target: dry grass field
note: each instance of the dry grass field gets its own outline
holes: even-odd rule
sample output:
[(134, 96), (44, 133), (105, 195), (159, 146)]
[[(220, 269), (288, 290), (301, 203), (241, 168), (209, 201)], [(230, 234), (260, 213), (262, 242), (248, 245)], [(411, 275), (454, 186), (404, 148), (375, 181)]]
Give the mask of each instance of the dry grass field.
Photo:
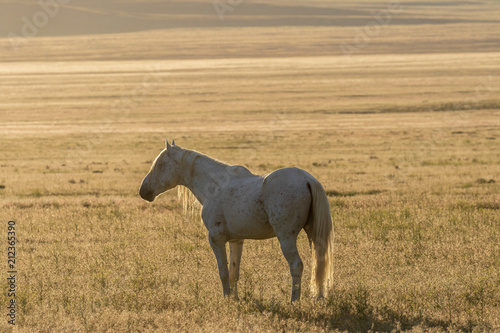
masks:
[[(0, 1), (0, 5), (12, 9), (0, 39), (0, 206), (2, 273), (0, 281), (1, 332), (225, 332), (229, 331), (358, 332), (492, 332), (500, 330), (500, 22), (500, 7), (496, 1), (402, 2), (401, 10), (362, 44), (359, 34), (373, 18), (371, 11), (387, 10), (389, 3), (372, 1), (242, 2), (220, 21), (210, 1), (166, 3), (169, 14), (155, 1), (107, 2), (97, 9), (100, 3), (72, 1), (35, 37), (24, 40), (18, 50), (12, 49), (12, 40), (3, 37), (22, 26), (19, 17), (36, 11), (35, 2)], [(300, 303), (289, 305), (291, 277), (277, 240), (245, 241), (242, 260), (239, 301), (223, 298), (216, 262), (198, 214), (183, 213), (174, 190), (165, 194), (151, 204), (140, 199), (137, 189), (156, 155), (163, 149), (167, 138), (186, 148), (198, 150), (228, 163), (244, 165), (259, 175), (287, 166), (296, 166), (311, 172), (328, 192), (335, 230), (335, 283), (329, 298), (313, 300), (306, 285)], [(16, 326), (8, 325), (7, 221), (16, 220)], [(310, 278), (310, 249), (304, 233), (297, 240), (304, 265), (304, 284)], [(65, 21), (91, 20), (88, 31)], [(350, 45), (352, 54), (345, 54), (341, 46)], [(131, 23), (123, 28), (124, 17)]]

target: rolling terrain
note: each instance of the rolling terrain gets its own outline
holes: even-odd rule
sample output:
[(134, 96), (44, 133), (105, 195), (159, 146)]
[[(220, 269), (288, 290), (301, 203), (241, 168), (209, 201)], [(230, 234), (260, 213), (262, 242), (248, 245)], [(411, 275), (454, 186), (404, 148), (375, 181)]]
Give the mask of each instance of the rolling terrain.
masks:
[[(285, 331), (308, 332), (421, 331), (442, 332), (494, 331), (500, 329), (500, 241), (498, 211), (500, 204), (500, 98), (500, 7), (496, 1), (413, 1), (394, 3), (375, 1), (268, 1), (216, 2), (232, 6), (220, 17), (212, 1), (71, 1), (52, 10), (57, 12), (27, 37), (21, 29), (44, 9), (35, 1), (2, 1), (0, 18), (0, 220), (4, 227), (2, 256), (7, 257), (7, 221), (16, 220), (17, 256), (16, 331), (22, 332)], [(324, 186), (330, 201), (335, 231), (335, 287), (325, 300), (312, 300), (305, 282), (310, 278), (310, 251), (305, 234), (299, 235), (299, 249), (304, 265), (304, 296), (299, 304), (289, 305), (290, 275), (276, 239), (244, 242), (238, 301), (223, 299), (215, 259), (198, 215), (183, 212), (173, 190), (150, 204), (139, 198), (138, 189), (154, 158), (164, 147), (166, 137), (184, 148), (194, 149), (231, 164), (242, 164), (258, 175), (283, 167), (296, 166), (311, 172)], [(2, 312), (1, 330), (11, 330)], [(8, 304), (11, 298), (2, 291), (0, 304)], [(8, 290), (7, 279), (1, 278), (0, 289)]]

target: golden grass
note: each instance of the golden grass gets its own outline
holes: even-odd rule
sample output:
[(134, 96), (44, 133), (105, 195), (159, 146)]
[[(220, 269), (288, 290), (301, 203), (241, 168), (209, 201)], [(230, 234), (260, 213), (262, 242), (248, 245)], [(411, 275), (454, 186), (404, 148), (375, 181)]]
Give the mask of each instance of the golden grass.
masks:
[[(266, 68), (272, 73), (277, 62), (242, 60), (231, 66), (210, 69), (210, 64), (176, 74), (176, 81), (166, 74), (158, 86), (139, 97), (128, 114), (105, 112), (112, 99), (121, 98), (130, 87), (141, 86), (141, 75), (148, 75), (141, 63), (135, 64), (141, 74), (129, 74), (129, 83), (117, 84), (118, 77), (108, 74), (116, 65), (89, 76), (83, 63), (71, 75), (41, 74), (18, 102), (24, 106), (14, 115), (4, 114), (2, 123), (1, 200), (3, 220), (17, 219), (19, 227), (18, 323), (22, 330), (50, 331), (163, 330), (276, 330), (309, 331), (329, 329), (350, 331), (408, 329), (488, 330), (498, 326), (499, 302), (498, 229), (498, 184), (479, 180), (499, 179), (497, 142), (499, 135), (497, 110), (432, 111), (414, 102), (419, 100), (408, 80), (422, 80), (422, 88), (439, 79), (430, 71), (421, 73), (419, 79), (397, 75), (374, 86), (369, 78), (377, 73), (364, 58), (366, 76), (343, 91), (332, 89), (337, 94), (377, 96), (384, 108), (397, 108), (402, 101), (423, 111), (393, 112), (371, 105), (369, 114), (341, 113), (325, 110), (315, 112), (317, 95), (329, 96), (329, 91), (318, 91), (319, 84), (311, 73), (310, 84), (299, 73), (314, 72), (311, 67), (321, 65), (308, 59), (282, 60), (279, 77), (265, 76)], [(296, 165), (312, 172), (329, 191), (336, 232), (335, 289), (332, 297), (316, 304), (306, 291), (301, 305), (289, 306), (289, 271), (276, 240), (246, 242), (243, 259), (240, 302), (222, 300), (215, 261), (199, 218), (183, 215), (173, 193), (162, 196), (151, 206), (137, 196), (138, 187), (156, 154), (162, 149), (165, 137), (232, 163), (243, 163), (256, 173), (265, 173), (284, 166)], [(481, 79), (456, 82), (444, 74), (450, 84), (441, 86), (440, 100), (452, 100), (455, 89), (472, 91)], [(299, 78), (304, 97), (290, 100), (295, 93), (285, 91), (288, 77)], [(310, 262), (307, 240), (302, 234), (298, 242), (306, 266), (304, 281), (308, 281)], [(369, 104), (370, 97), (352, 97), (344, 112)], [(360, 69), (346, 67), (339, 76), (346, 79)], [(416, 61), (412, 56), (396, 68), (386, 67), (396, 72)], [(233, 86), (238, 75), (251, 77), (240, 87)], [(37, 80), (51, 85), (49, 90), (37, 88)], [(195, 93), (205, 94), (206, 102), (196, 101)], [(333, 59), (318, 59), (326, 69)], [(47, 113), (32, 113), (41, 104)], [(89, 82), (99, 82), (100, 89), (92, 89)], [(92, 108), (80, 105), (80, 100), (94, 104)], [(69, 103), (54, 103), (65, 96)], [(219, 75), (211, 86), (209, 76)], [(219, 89), (228, 93), (208, 93)], [(440, 57), (431, 55), (429, 63)]]
[[(354, 39), (351, 27), (333, 29), (322, 27), (293, 27), (194, 29), (113, 35), (43, 38), (32, 40), (21, 54), (2, 53), (0, 67), (0, 221), (16, 220), (18, 228), (17, 332), (287, 331), (478, 331), (494, 331), (500, 328), (499, 149), (500, 50), (490, 42), (498, 37), (496, 23), (386, 26), (367, 48), (348, 59), (337, 49), (340, 42)], [(241, 270), (240, 301), (223, 299), (215, 260), (199, 217), (183, 213), (171, 191), (150, 204), (140, 200), (137, 189), (166, 138), (229, 163), (245, 165), (260, 175), (281, 167), (294, 166), (306, 169), (321, 181), (329, 195), (335, 229), (335, 285), (332, 296), (316, 303), (306, 287), (300, 304), (288, 305), (291, 278), (277, 239), (245, 242)], [(300, 234), (298, 244), (305, 267), (303, 281), (310, 280), (310, 251), (305, 235)], [(429, 15), (442, 20), (446, 12), (417, 6), (407, 10), (405, 15)], [(488, 10), (467, 11), (466, 20), (479, 20)], [(1, 292), (0, 304), (7, 304), (8, 296)], [(9, 330), (5, 318), (0, 321), (0, 329)], [(494, 15), (494, 2), (483, 3)], [(0, 289), (7, 289), (6, 279), (1, 278)], [(285, 38), (277, 47), (276, 35)], [(462, 43), (467, 30), (469, 45)], [(370, 8), (367, 0), (358, 6)]]

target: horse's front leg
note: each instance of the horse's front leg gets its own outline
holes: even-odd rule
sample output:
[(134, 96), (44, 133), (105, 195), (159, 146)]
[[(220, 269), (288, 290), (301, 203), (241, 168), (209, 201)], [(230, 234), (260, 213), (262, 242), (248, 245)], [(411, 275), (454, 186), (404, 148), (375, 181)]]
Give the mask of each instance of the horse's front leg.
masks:
[(238, 299), (237, 283), (239, 279), (239, 273), (241, 257), (242, 256), (243, 240), (234, 240), (229, 242), (230, 246), (230, 256), (229, 275), (230, 285), (231, 291), (236, 299)]
[(229, 274), (227, 257), (225, 245), (226, 241), (222, 238), (209, 232), (209, 238), (210, 244), (216, 257), (218, 266), (219, 274), (221, 281), (223, 289), (223, 295), (226, 296), (230, 294)]

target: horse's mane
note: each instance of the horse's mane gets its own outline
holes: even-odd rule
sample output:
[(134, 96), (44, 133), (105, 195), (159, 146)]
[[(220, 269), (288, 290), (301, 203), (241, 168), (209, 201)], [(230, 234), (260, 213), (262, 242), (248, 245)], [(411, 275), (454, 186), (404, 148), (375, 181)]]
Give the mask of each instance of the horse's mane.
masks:
[[(178, 146), (175, 146), (182, 150), (181, 163), (190, 172), (192, 172), (195, 163), (202, 163), (205, 167), (210, 166), (214, 169), (225, 170), (230, 167), (234, 175), (238, 174), (243, 176), (248, 175), (252, 175), (250, 171), (246, 168), (241, 166), (232, 166), (221, 161), (194, 150), (184, 149)], [(179, 185), (178, 187), (178, 203), (182, 204), (182, 207), (185, 214), (189, 212), (192, 216), (201, 211), (202, 206), (191, 191), (187, 187)]]
[(183, 212), (188, 213), (192, 216), (201, 211), (202, 206), (201, 204), (187, 187), (180, 185), (177, 188), (177, 199), (178, 203), (182, 205)]
[(209, 156), (194, 150), (184, 149), (178, 146), (177, 147), (182, 150), (181, 163), (187, 166), (190, 170), (193, 168), (195, 161), (200, 160), (201, 163), (212, 166), (216, 168), (225, 168), (229, 165), (219, 160), (213, 158)]
[[(182, 205), (183, 213), (189, 213), (192, 217), (197, 213), (201, 213), (202, 204), (201, 204), (190, 190), (186, 186), (178, 185), (177, 188), (177, 199), (178, 203)], [(227, 164), (194, 150), (184, 149), (178, 146), (176, 146), (182, 150), (181, 163), (186, 165), (187, 163), (187, 168), (191, 171), (193, 167), (196, 160), (201, 159), (201, 162), (207, 165), (214, 165), (218, 167), (226, 167)]]

